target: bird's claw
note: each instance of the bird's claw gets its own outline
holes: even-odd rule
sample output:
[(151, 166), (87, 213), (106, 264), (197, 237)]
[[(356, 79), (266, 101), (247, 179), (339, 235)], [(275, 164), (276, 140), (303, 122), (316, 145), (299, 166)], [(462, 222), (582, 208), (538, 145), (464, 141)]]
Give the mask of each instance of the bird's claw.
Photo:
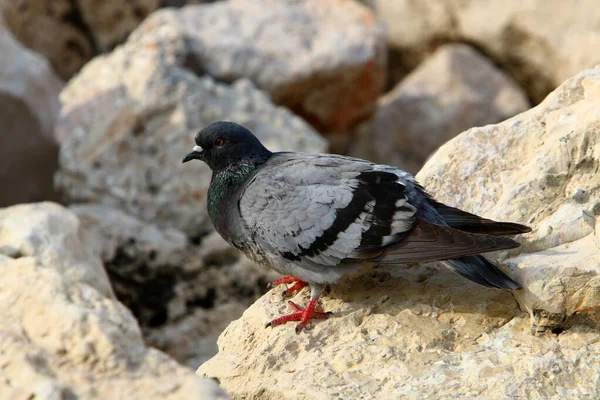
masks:
[(291, 276), (284, 276), (280, 278), (268, 283), (267, 285), (267, 289), (270, 289), (274, 287), (282, 284), (291, 283), (302, 282), (301, 280), (295, 277)]
[(296, 333), (300, 333), (311, 319), (327, 319), (334, 313), (330, 312), (320, 312), (314, 311), (314, 303), (309, 302), (304, 309), (300, 307), (290, 300), (288, 304), (294, 311), (293, 313), (279, 317), (269, 322), (265, 326), (265, 328), (272, 327), (291, 321), (300, 321), (295, 328)]
[(267, 284), (267, 290), (279, 285), (283, 284), (292, 283), (292, 285), (281, 293), (283, 298), (291, 296), (303, 288), (307, 285), (307, 283), (297, 278), (290, 276), (285, 276), (274, 281)]

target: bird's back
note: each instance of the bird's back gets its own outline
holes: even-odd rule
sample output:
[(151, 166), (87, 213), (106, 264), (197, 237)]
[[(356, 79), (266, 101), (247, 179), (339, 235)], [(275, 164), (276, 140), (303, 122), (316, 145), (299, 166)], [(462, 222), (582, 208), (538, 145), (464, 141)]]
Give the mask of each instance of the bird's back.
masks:
[[(519, 244), (501, 235), (520, 233), (529, 229), (517, 224), (497, 223), (436, 202), (416, 183), (411, 175), (394, 167), (374, 164), (363, 160), (333, 155), (294, 153), (277, 153), (244, 184), (239, 193), (237, 212), (242, 226), (238, 227), (243, 233), (238, 241), (273, 264), (292, 265), (296, 275), (309, 271), (312, 279), (337, 280), (347, 265), (367, 261), (386, 264), (392, 264), (461, 258), (484, 252), (515, 247)], [(468, 268), (490, 266), (471, 260), (461, 273), (468, 277)], [(464, 263), (460, 260), (456, 262), (460, 274)], [(503, 287), (502, 283), (493, 281), (489, 285)]]

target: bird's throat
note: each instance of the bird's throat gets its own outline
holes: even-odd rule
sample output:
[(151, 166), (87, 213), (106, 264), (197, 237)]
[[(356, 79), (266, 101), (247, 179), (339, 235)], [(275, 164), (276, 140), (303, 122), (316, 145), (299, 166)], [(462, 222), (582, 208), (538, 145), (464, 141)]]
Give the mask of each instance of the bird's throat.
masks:
[(224, 229), (226, 208), (236, 192), (246, 181), (253, 173), (257, 169), (258, 165), (246, 164), (242, 164), (235, 167), (213, 173), (211, 183), (209, 187), (207, 199), (207, 207), (209, 215), (213, 223), (218, 230)]

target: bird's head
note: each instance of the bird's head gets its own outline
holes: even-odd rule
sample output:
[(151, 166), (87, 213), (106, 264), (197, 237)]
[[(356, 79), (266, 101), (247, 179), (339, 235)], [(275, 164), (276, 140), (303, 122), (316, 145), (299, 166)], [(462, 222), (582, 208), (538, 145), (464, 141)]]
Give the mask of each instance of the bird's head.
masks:
[(263, 162), (270, 157), (272, 153), (262, 145), (260, 141), (247, 129), (242, 126), (232, 122), (219, 121), (209, 125), (196, 134), (195, 139), (196, 146), (194, 146), (191, 152), (186, 155), (182, 162), (184, 163), (195, 159), (205, 161), (213, 171), (221, 171), (230, 166), (242, 163), (248, 163)]

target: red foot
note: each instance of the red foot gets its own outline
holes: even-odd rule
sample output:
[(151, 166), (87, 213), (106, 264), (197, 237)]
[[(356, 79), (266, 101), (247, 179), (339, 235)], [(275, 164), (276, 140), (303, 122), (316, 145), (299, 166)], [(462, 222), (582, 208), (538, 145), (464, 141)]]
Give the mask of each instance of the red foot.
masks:
[(266, 327), (272, 327), (291, 321), (301, 321), (296, 326), (296, 333), (300, 333), (307, 324), (311, 318), (318, 319), (326, 319), (333, 313), (329, 312), (319, 312), (315, 311), (316, 304), (318, 300), (318, 297), (309, 301), (304, 309), (301, 308), (291, 301), (287, 303), (294, 309), (295, 313), (294, 313), (277, 318), (266, 324)]
[(283, 284), (289, 283), (293, 283), (293, 285), (287, 289), (282, 292), (282, 296), (285, 297), (290, 296), (297, 292), (303, 288), (307, 285), (307, 283), (297, 278), (290, 276), (285, 276), (278, 279), (267, 285), (267, 289)]

